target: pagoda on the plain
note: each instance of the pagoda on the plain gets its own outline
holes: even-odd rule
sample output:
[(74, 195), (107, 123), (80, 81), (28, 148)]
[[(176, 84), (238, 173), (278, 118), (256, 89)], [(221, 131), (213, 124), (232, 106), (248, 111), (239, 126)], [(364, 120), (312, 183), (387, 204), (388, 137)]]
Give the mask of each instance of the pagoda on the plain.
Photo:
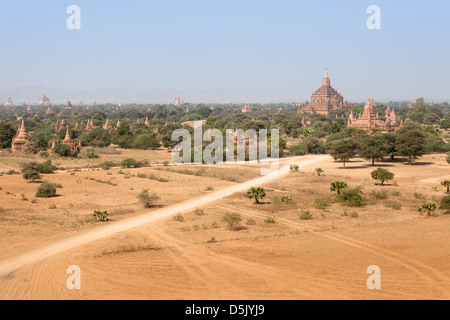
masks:
[(26, 143), (27, 143), (29, 136), (26, 129), (25, 124), (23, 119), (22, 122), (20, 129), (19, 127), (19, 129), (15, 139), (12, 142), (12, 151), (14, 152), (18, 152), (22, 151), (23, 148)]
[(325, 76), (322, 82), (322, 87), (317, 90), (312, 96), (311, 103), (306, 102), (299, 110), (299, 112), (306, 113), (315, 113), (319, 114), (328, 115), (330, 111), (335, 110), (339, 110), (348, 111), (352, 106), (346, 102), (341, 94), (331, 87), (331, 82), (326, 68)]

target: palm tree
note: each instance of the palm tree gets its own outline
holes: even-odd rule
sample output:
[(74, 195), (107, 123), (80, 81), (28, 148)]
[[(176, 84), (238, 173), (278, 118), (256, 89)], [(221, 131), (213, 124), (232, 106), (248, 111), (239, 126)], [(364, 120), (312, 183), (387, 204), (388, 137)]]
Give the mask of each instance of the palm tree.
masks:
[(443, 181), (442, 180), (441, 185), (447, 188), (447, 192), (445, 193), (450, 194), (450, 180), (445, 180), (447, 181)]
[(338, 195), (342, 192), (340, 191), (349, 187), (348, 186), (346, 182), (336, 181), (331, 183), (330, 188), (331, 191), (337, 191), (337, 195)]

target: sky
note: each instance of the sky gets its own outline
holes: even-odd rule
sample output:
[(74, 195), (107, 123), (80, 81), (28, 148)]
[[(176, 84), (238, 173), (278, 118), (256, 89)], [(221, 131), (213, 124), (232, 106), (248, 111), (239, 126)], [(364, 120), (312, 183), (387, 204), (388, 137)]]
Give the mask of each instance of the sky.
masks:
[[(34, 103), (44, 91), (54, 104), (70, 100), (74, 103), (90, 104), (95, 100), (99, 103), (111, 102), (166, 103), (178, 95), (186, 102), (201, 103), (246, 103), (305, 102), (318, 89), (327, 67), (332, 86), (350, 102), (365, 101), (370, 94), (376, 101), (413, 100), (419, 97), (432, 101), (450, 100), (450, 2), (446, 0), (423, 1), (409, 0), (382, 1), (346, 0), (317, 0), (313, 1), (287, 0), (131, 0), (124, 1), (43, 0), (0, 0), (0, 101), (5, 102), (10, 95), (15, 104)], [(369, 30), (366, 22), (371, 15), (366, 12), (369, 5), (378, 5), (381, 10), (381, 30)], [(71, 4), (80, 7), (81, 30), (68, 30), (66, 22), (70, 15), (66, 11)]]

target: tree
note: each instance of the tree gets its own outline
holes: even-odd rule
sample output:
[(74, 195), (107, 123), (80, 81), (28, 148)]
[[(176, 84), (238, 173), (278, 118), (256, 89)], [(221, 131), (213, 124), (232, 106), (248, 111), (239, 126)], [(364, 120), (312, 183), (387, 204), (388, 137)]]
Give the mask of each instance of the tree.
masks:
[(319, 177), (323, 172), (324, 174), (324, 170), (321, 168), (316, 168), (316, 171), (318, 174)]
[(444, 119), (440, 121), (440, 128), (444, 130), (448, 130), (450, 127), (450, 119)]
[(259, 201), (263, 199), (266, 197), (266, 193), (264, 188), (258, 187), (259, 188), (252, 187), (247, 193), (247, 197), (250, 199), (255, 199), (255, 203), (258, 204), (261, 202)]
[(396, 142), (397, 148), (399, 155), (408, 157), (408, 162), (411, 166), (412, 162), (412, 159), (416, 159), (420, 156), (425, 154), (426, 141), (426, 137), (424, 133), (420, 129), (412, 127), (413, 128), (406, 128), (400, 132), (397, 138)]
[(445, 193), (450, 194), (450, 180), (444, 180), (446, 181), (442, 181), (441, 184), (443, 186), (447, 188), (447, 192)]
[(379, 134), (374, 135), (365, 137), (361, 140), (359, 147), (360, 155), (367, 160), (372, 160), (372, 166), (375, 166), (375, 160), (382, 160), (388, 151), (389, 147), (383, 135)]
[(354, 139), (350, 138), (349, 139), (345, 139), (333, 141), (328, 144), (327, 152), (336, 160), (343, 162), (344, 170), (347, 162), (357, 154), (359, 145)]
[(161, 144), (160, 143), (153, 135), (149, 134), (141, 134), (136, 137), (136, 138), (134, 142), (133, 147), (137, 149), (148, 150), (154, 150), (159, 148)]
[(232, 230), (237, 228), (240, 223), (242, 219), (240, 215), (237, 213), (228, 213), (223, 216), (222, 221), (226, 222), (229, 229)]
[(0, 123), (0, 149), (3, 149), (10, 148), (13, 139), (16, 134), (16, 130), (15, 130), (10, 122), (5, 120), (1, 120)]
[(383, 186), (384, 184), (384, 182), (387, 181), (394, 179), (395, 175), (388, 170), (380, 168), (379, 168), (371, 173), (373, 179), (382, 181), (381, 182)]
[(144, 189), (140, 194), (139, 193), (137, 197), (141, 202), (144, 206), (146, 208), (150, 208), (152, 207), (154, 202), (160, 199), (155, 193), (151, 195), (148, 193), (148, 189)]
[(426, 213), (428, 213), (428, 216), (431, 216), (431, 213), (435, 211), (437, 209), (437, 205), (434, 203), (424, 203), (418, 210), (421, 214)]
[(335, 191), (336, 191), (338, 196), (339, 194), (340, 196), (341, 190), (348, 188), (348, 184), (345, 182), (339, 181), (335, 181), (330, 184), (330, 191), (334, 192)]

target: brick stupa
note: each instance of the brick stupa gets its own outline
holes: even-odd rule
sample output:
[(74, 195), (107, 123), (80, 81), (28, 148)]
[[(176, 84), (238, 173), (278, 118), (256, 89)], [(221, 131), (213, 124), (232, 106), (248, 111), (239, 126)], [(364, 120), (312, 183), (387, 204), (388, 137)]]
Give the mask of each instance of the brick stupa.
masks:
[(16, 137), (12, 142), (12, 151), (14, 152), (18, 152), (22, 151), (23, 148), (26, 143), (27, 143), (29, 136), (26, 129), (25, 124), (23, 119), (22, 122), (22, 123), (20, 128), (17, 133)]

